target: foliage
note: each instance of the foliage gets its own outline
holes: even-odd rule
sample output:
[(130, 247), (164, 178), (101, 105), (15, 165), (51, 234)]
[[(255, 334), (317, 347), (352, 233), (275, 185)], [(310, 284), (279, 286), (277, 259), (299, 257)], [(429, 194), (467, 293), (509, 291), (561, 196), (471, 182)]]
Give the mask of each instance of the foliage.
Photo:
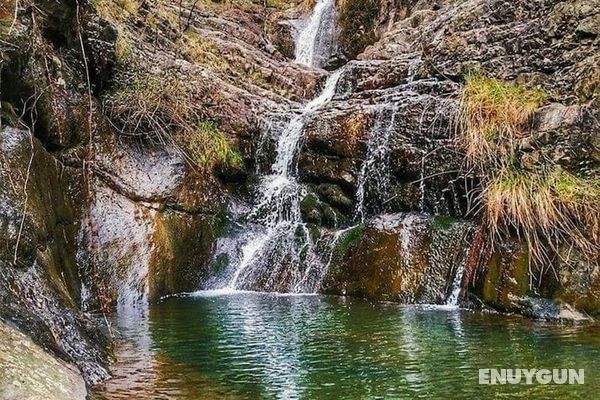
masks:
[(184, 146), (188, 155), (195, 164), (201, 166), (208, 166), (212, 164), (216, 161), (231, 166), (240, 166), (242, 162), (242, 158), (238, 151), (232, 149), (224, 135), (218, 128), (214, 122), (208, 122), (204, 121), (198, 123), (194, 133), (183, 138)]

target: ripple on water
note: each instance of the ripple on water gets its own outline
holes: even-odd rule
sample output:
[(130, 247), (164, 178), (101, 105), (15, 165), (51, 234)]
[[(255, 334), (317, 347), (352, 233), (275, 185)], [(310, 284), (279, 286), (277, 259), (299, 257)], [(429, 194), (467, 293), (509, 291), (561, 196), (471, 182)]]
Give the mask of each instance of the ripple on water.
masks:
[[(167, 299), (151, 308), (147, 318), (129, 318), (115, 321), (125, 338), (117, 353), (117, 362), (112, 369), (116, 377), (95, 390), (101, 399), (140, 398), (166, 399), (228, 398), (237, 399), (362, 399), (395, 398), (399, 399), (459, 397), (463, 399), (498, 397), (516, 398), (525, 392), (530, 399), (592, 398), (600, 385), (594, 373), (600, 364), (600, 345), (594, 327), (567, 327), (533, 322), (520, 318), (458, 310), (371, 303), (352, 299), (318, 296), (282, 296), (249, 292), (221, 293), (204, 293), (193, 296)], [(586, 386), (483, 386), (477, 384), (479, 368), (586, 368)]]

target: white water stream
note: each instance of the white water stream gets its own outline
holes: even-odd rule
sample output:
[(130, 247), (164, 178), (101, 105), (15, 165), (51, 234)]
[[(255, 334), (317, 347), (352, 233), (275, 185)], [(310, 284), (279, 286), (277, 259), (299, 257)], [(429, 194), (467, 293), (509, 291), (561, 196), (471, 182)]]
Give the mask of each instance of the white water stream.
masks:
[[(334, 96), (342, 70), (338, 70), (329, 76), (320, 95), (308, 103), (298, 112), (293, 114), (285, 127), (277, 132), (275, 139), (276, 157), (268, 173), (261, 176), (256, 192), (256, 200), (254, 206), (243, 218), (243, 233), (225, 243), (221, 249), (227, 256), (227, 262), (236, 268), (227, 281), (216, 286), (222, 291), (232, 291), (260, 287), (264, 289), (283, 289), (295, 291), (309, 291), (317, 289), (305, 287), (304, 282), (315, 281), (315, 277), (310, 277), (312, 266), (305, 271), (298, 271), (294, 266), (299, 263), (299, 253), (312, 243), (308, 230), (301, 218), (300, 203), (304, 190), (297, 178), (297, 158), (306, 124), (311, 118), (314, 112), (329, 102)], [(330, 33), (335, 31), (334, 9), (335, 0), (320, 0), (297, 36), (297, 62), (312, 66), (320, 66), (329, 49), (331, 42), (328, 38)]]
[(397, 108), (383, 109), (379, 111), (376, 121), (370, 131), (367, 146), (367, 152), (359, 174), (356, 198), (355, 219), (361, 222), (365, 222), (366, 214), (365, 205), (366, 205), (368, 192), (370, 188), (374, 188), (380, 203), (388, 198), (389, 180), (390, 173), (389, 164), (389, 144), (394, 128), (396, 122)]
[(462, 282), (464, 275), (464, 263), (460, 263), (456, 272), (455, 277), (452, 284), (451, 292), (446, 301), (446, 305), (453, 306), (458, 306), (459, 300), (460, 295), (462, 290)]
[(324, 66), (330, 56), (335, 43), (336, 35), (335, 10), (335, 0), (319, 0), (308, 20), (304, 21), (300, 25), (300, 30), (297, 35), (296, 40), (296, 51), (295, 49), (296, 62), (310, 66), (319, 68)]

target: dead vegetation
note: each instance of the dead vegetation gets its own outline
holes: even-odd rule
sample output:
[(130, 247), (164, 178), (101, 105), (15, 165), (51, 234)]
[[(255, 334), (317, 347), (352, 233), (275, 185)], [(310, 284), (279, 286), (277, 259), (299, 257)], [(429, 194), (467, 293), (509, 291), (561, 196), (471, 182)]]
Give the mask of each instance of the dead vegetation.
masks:
[(468, 75), (462, 95), (460, 118), (458, 123), (460, 144), (465, 153), (468, 169), (475, 172), (481, 183), (479, 201), (484, 226), (493, 244), (507, 237), (517, 236), (527, 243), (532, 261), (549, 266), (553, 258), (563, 253), (564, 248), (574, 248), (592, 260), (597, 259), (600, 252), (600, 183), (566, 170), (546, 159), (533, 169), (521, 164), (520, 144), (529, 134), (529, 127), (532, 117), (543, 102), (545, 97), (543, 92), (496, 80), (480, 74)]
[(104, 97), (103, 102), (106, 114), (121, 134), (129, 136), (144, 136), (155, 140), (163, 144), (171, 144), (181, 151), (188, 161), (201, 168), (209, 168), (218, 163), (237, 167), (242, 159), (237, 152), (232, 149), (225, 137), (214, 122), (205, 120), (200, 103), (194, 97), (190, 82), (185, 80), (174, 70), (168, 70), (155, 73), (138, 69), (130, 69), (118, 73), (114, 88)]

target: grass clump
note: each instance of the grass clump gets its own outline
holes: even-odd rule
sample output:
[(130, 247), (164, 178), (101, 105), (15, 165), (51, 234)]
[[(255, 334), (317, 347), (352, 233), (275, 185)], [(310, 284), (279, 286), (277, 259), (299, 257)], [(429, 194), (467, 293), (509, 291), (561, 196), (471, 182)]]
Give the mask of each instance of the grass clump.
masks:
[(137, 15), (138, 10), (140, 6), (136, 0), (92, 0), (92, 4), (99, 15), (104, 18), (111, 21), (116, 22), (122, 21), (128, 18), (128, 17)]
[(592, 259), (597, 258), (600, 253), (599, 239), (600, 233), (600, 183), (596, 180), (580, 177), (547, 160), (542, 160), (540, 165), (525, 168), (521, 163), (520, 143), (529, 135), (529, 124), (537, 109), (543, 104), (545, 97), (543, 92), (504, 82), (479, 74), (472, 74), (467, 77), (462, 96), (459, 124), (461, 141), (469, 169), (475, 172), (481, 183), (480, 203), (484, 226), (489, 233), (493, 244), (505, 237), (516, 235), (526, 241), (532, 260), (548, 265), (553, 257), (559, 254), (560, 246), (567, 245), (573, 246)]
[(223, 57), (221, 55), (216, 45), (210, 39), (201, 37), (198, 33), (190, 31), (184, 33), (181, 39), (181, 46), (183, 54), (192, 61), (209, 67), (214, 70), (223, 72), (231, 69), (229, 62)]
[(104, 96), (103, 103), (107, 115), (122, 135), (150, 137), (163, 144), (173, 144), (181, 151), (188, 161), (201, 168), (209, 168), (219, 164), (238, 167), (241, 163), (241, 157), (238, 152), (232, 149), (224, 134), (220, 131), (215, 123), (206, 120), (192, 89), (193, 83), (185, 80), (175, 71), (165, 71), (159, 74), (141, 70), (126, 70), (119, 73), (113, 90)]
[(231, 147), (225, 136), (219, 129), (215, 123), (211, 121), (204, 121), (198, 123), (194, 133), (185, 137), (183, 141), (187, 154), (196, 165), (203, 166), (211, 165), (216, 161), (230, 166), (239, 167), (242, 163), (242, 158), (239, 152)]
[(500, 237), (503, 232), (512, 231), (522, 235), (528, 244), (531, 255), (539, 261), (548, 261), (547, 247), (557, 251), (559, 246), (564, 243), (571, 243), (584, 253), (592, 256), (600, 251), (598, 247), (600, 228), (600, 184), (596, 181), (578, 177), (558, 167), (550, 171), (531, 172), (512, 167), (508, 167), (496, 171), (483, 193), (486, 221), (494, 237)]
[(515, 148), (515, 141), (524, 136), (524, 129), (534, 113), (543, 103), (545, 99), (544, 91), (527, 89), (519, 85), (504, 82), (479, 74), (469, 74), (467, 78), (465, 87), (462, 94), (461, 115), (460, 121), (463, 141), (468, 161), (474, 164), (500, 161), (504, 157), (511, 156)]

